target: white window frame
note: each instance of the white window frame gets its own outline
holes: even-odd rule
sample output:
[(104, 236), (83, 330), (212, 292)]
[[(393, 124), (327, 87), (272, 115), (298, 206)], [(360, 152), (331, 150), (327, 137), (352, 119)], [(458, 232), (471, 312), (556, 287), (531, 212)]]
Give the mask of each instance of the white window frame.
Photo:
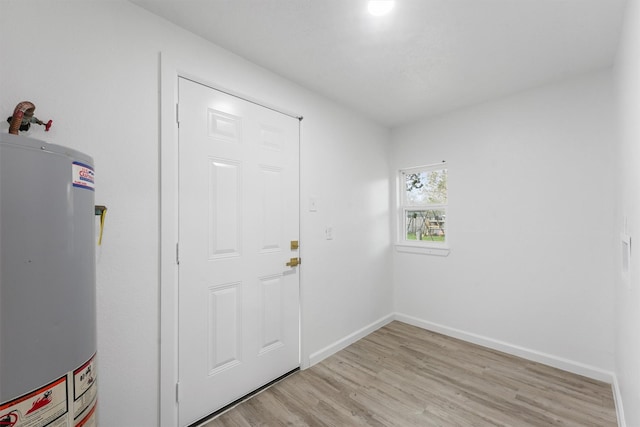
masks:
[[(450, 253), (449, 242), (449, 222), (446, 218), (444, 225), (444, 241), (420, 240), (408, 240), (405, 221), (410, 211), (421, 210), (437, 210), (444, 211), (445, 219), (448, 215), (448, 202), (435, 204), (429, 203), (418, 205), (413, 204), (409, 205), (406, 199), (406, 180), (405, 175), (415, 173), (446, 169), (448, 174), (448, 166), (446, 162), (440, 163), (400, 169), (397, 176), (398, 185), (396, 186), (398, 194), (397, 235), (396, 251), (401, 252), (405, 252), (441, 256), (446, 256)], [(447, 194), (449, 190), (447, 187)]]

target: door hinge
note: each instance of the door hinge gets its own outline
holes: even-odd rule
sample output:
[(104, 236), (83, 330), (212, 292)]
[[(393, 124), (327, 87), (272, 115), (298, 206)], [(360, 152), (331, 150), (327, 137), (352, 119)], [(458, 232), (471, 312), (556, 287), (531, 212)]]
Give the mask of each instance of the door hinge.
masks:
[(176, 121), (178, 128), (180, 124), (179, 109), (179, 104), (176, 104)]
[(176, 402), (179, 403), (181, 399), (180, 390), (180, 384), (178, 381), (176, 384)]
[(176, 263), (178, 266), (180, 262), (179, 259), (179, 243), (176, 243)]

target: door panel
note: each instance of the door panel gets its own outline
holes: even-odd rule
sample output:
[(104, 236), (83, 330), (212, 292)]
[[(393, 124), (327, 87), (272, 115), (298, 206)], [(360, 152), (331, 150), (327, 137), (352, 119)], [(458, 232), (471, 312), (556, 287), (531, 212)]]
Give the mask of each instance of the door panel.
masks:
[(182, 426), (192, 423), (299, 366), (299, 268), (284, 265), (293, 257), (298, 257), (297, 250), (291, 250), (290, 240), (298, 240), (299, 226), (299, 120), (181, 78), (179, 84), (179, 327), (179, 419)]
[(209, 207), (208, 223), (209, 238), (210, 260), (241, 255), (241, 239), (242, 231), (241, 204), (242, 190), (241, 185), (242, 169), (240, 163), (222, 159), (209, 159), (208, 182), (209, 186), (208, 190)]
[(214, 375), (219, 372), (231, 368), (240, 363), (241, 355), (241, 321), (240, 317), (241, 309), (240, 284), (236, 283), (209, 289), (208, 325), (209, 375)]

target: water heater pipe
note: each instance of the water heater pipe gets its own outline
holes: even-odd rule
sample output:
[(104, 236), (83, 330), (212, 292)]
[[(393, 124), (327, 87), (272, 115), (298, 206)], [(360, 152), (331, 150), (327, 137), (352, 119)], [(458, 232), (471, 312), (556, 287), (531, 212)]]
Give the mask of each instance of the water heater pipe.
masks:
[(33, 103), (26, 101), (21, 102), (15, 107), (11, 122), (10, 123), (9, 133), (11, 134), (18, 135), (19, 128), (25, 115), (26, 115), (28, 120), (33, 116), (35, 110), (35, 106)]
[(45, 123), (33, 116), (35, 109), (35, 105), (28, 101), (21, 102), (15, 107), (13, 115), (10, 122), (9, 133), (11, 134), (18, 135), (22, 122), (34, 122), (40, 125), (45, 125), (45, 131), (49, 131), (52, 124), (52, 119)]

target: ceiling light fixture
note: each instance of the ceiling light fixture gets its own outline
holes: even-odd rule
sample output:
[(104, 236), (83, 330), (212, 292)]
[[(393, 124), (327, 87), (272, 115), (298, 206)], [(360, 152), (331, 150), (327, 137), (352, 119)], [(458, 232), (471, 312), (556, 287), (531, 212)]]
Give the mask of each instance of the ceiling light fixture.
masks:
[(394, 0), (370, 0), (368, 3), (368, 10), (371, 15), (376, 16), (380, 16), (384, 15), (388, 13), (393, 9), (395, 2)]

